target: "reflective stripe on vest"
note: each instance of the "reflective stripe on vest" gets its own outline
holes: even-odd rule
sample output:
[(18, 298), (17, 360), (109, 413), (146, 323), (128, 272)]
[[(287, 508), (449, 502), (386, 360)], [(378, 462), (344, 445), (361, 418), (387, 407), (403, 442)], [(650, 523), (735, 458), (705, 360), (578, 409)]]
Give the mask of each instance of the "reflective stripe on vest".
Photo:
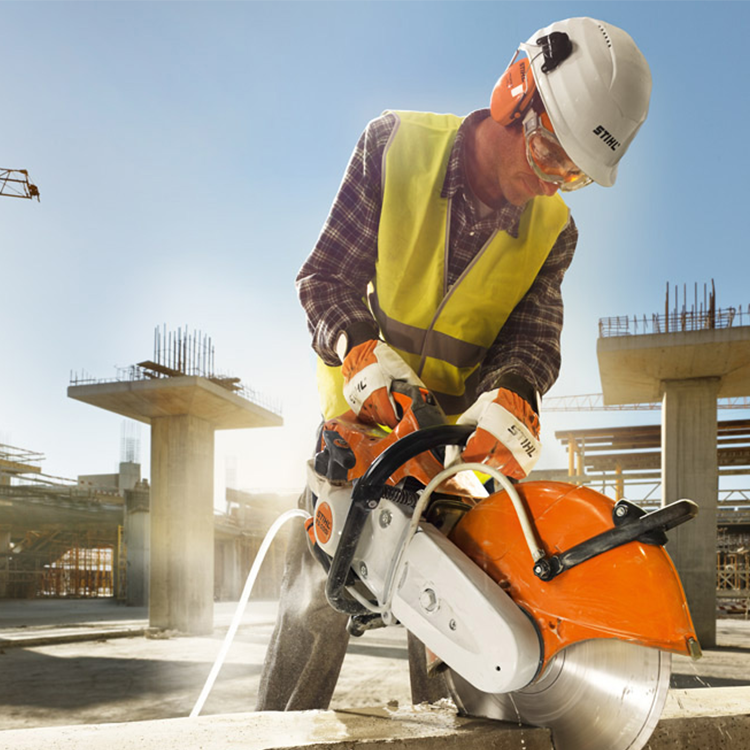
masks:
[[(480, 364), (511, 312), (529, 289), (568, 219), (568, 210), (559, 195), (532, 199), (522, 214), (517, 240), (504, 231), (494, 233), (450, 290), (447, 285), (447, 259), (451, 200), (441, 197), (448, 162), (461, 117), (399, 111), (397, 124), (384, 156), (383, 181), (383, 202), (379, 230), (376, 278), (368, 300), (385, 340), (398, 351), (436, 396), (448, 415), (456, 417), (473, 403)], [(322, 364), (319, 368), (319, 388), (326, 418), (349, 409), (340, 393), (340, 368), (329, 368)]]

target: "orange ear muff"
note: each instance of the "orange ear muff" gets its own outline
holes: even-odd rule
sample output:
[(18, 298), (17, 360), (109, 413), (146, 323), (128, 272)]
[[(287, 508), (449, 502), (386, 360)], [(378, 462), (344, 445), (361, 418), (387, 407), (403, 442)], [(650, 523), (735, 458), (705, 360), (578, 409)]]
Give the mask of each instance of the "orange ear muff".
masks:
[(536, 87), (531, 67), (527, 58), (522, 58), (509, 66), (497, 82), (491, 96), (490, 108), (493, 119), (505, 126), (521, 119), (527, 110), (536, 91)]

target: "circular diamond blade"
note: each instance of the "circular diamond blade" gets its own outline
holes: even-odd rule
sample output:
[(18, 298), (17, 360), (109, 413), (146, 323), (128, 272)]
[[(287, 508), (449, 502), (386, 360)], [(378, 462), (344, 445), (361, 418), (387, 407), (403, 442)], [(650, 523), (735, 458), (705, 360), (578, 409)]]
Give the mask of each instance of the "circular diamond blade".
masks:
[(526, 688), (507, 694), (488, 694), (478, 690), (450, 669), (447, 674), (452, 696), (461, 712), (468, 715), (516, 722), (551, 728), (556, 750), (639, 750), (645, 746), (659, 719), (667, 696), (671, 669), (671, 654), (654, 649), (613, 639), (598, 639), (573, 644), (555, 656), (537, 681)]

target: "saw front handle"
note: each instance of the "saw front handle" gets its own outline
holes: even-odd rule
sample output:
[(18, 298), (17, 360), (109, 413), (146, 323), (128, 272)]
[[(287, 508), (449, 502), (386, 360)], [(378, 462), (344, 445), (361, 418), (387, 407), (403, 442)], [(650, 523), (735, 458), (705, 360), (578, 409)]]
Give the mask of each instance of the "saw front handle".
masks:
[(633, 541), (662, 546), (667, 543), (666, 531), (695, 517), (698, 512), (698, 505), (691, 500), (683, 499), (651, 512), (647, 513), (636, 505), (626, 500), (621, 500), (614, 506), (612, 514), (615, 527), (589, 539), (563, 552), (540, 559), (534, 565), (534, 574), (543, 581), (549, 581), (569, 569), (605, 552)]

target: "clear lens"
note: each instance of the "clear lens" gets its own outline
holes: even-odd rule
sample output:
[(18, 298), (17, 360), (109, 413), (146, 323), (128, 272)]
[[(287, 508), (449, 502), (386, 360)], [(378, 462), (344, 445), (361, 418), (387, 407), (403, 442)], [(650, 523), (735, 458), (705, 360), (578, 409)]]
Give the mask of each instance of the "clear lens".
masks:
[(526, 133), (526, 146), (527, 160), (537, 176), (542, 180), (558, 184), (561, 191), (573, 191), (590, 184), (592, 180), (581, 171), (575, 165), (569, 158), (554, 134), (539, 124), (534, 129)]

